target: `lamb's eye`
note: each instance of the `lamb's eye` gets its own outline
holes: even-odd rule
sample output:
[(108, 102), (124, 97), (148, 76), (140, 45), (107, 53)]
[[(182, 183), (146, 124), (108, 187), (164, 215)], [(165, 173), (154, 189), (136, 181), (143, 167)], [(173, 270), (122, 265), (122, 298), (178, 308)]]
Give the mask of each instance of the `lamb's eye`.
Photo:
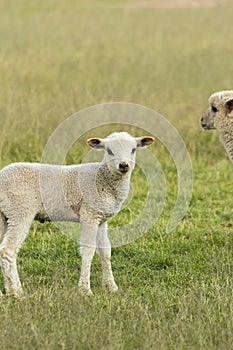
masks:
[(214, 105), (211, 105), (211, 108), (212, 112), (216, 113), (218, 110)]
[(114, 154), (108, 147), (107, 149), (107, 153), (112, 156), (114, 156)]
[(136, 148), (133, 148), (132, 150), (132, 154), (134, 154), (136, 152)]

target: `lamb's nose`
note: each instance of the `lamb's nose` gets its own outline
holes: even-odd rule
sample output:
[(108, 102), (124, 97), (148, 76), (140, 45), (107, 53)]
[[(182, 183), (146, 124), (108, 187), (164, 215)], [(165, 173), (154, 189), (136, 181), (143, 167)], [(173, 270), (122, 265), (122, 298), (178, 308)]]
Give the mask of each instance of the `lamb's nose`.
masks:
[(123, 173), (128, 171), (129, 169), (129, 164), (126, 162), (121, 162), (119, 165), (119, 170)]
[(201, 126), (205, 129), (207, 129), (207, 125), (204, 121), (204, 119), (202, 116), (201, 121)]

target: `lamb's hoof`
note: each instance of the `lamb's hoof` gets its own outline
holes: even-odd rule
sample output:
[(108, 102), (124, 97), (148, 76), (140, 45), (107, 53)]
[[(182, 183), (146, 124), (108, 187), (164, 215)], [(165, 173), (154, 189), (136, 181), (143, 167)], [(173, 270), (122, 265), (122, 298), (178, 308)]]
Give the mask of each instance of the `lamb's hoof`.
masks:
[(89, 296), (93, 295), (93, 293), (91, 289), (90, 288), (86, 288), (84, 287), (80, 286), (78, 287), (79, 291), (80, 294), (86, 296), (84, 295)]
[(118, 287), (116, 283), (114, 282), (103, 282), (102, 286), (104, 287), (102, 288), (111, 293), (116, 293), (118, 291)]
[(15, 291), (7, 292), (6, 295), (13, 298), (18, 299), (22, 299), (24, 296), (24, 294), (22, 290), (17, 290), (19, 291)]
[(21, 300), (26, 297), (24, 295), (23, 293), (2, 293), (0, 290), (0, 298), (4, 297), (11, 298), (19, 300)]
[(116, 285), (112, 286), (111, 287), (109, 290), (110, 292), (115, 293), (118, 291), (118, 286), (115, 284)]

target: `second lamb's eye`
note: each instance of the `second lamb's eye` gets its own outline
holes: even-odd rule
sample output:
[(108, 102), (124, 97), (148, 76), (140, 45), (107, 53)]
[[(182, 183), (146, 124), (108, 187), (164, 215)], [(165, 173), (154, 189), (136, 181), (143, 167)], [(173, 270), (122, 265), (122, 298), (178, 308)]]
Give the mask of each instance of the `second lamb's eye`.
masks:
[(112, 156), (114, 156), (114, 154), (108, 147), (107, 149), (107, 153)]
[(211, 105), (211, 108), (212, 112), (216, 113), (218, 110), (214, 105)]
[(132, 154), (134, 154), (136, 152), (136, 148), (133, 148), (132, 150)]

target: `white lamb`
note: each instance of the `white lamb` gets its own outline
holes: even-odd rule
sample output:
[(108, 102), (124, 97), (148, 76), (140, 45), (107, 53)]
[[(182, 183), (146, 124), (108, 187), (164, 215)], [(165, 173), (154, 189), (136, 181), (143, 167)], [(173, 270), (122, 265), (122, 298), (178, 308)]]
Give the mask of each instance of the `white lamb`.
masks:
[(102, 284), (110, 290), (115, 292), (118, 288), (113, 277), (110, 260), (111, 252), (111, 247), (107, 232), (107, 220), (119, 212), (128, 194), (131, 174), (135, 165), (136, 147), (147, 147), (154, 141), (153, 137), (147, 136), (135, 138), (125, 132), (111, 134), (106, 139), (92, 138), (87, 140), (88, 145), (97, 150), (105, 150), (104, 159), (98, 163), (90, 163), (68, 166), (63, 166), (34, 163), (14, 163), (0, 170), (0, 260), (7, 295), (22, 296), (22, 288), (17, 269), (16, 260), (19, 249), (25, 239), (33, 220), (46, 221), (67, 221), (80, 222), (82, 228), (80, 242), (82, 258), (81, 274), (78, 285), (81, 292), (85, 294), (92, 294), (90, 286), (90, 273), (92, 259), (96, 249), (101, 257), (102, 267)]

